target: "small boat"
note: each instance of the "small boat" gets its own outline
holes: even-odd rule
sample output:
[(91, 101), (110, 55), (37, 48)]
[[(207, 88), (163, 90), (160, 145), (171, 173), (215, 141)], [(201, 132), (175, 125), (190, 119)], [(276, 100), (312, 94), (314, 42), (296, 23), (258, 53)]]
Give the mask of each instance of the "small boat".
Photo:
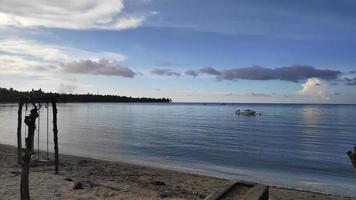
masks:
[(242, 110), (239, 110), (235, 111), (235, 114), (238, 115), (251, 116), (255, 116), (256, 115), (256, 111), (252, 110), (246, 110), (240, 111)]

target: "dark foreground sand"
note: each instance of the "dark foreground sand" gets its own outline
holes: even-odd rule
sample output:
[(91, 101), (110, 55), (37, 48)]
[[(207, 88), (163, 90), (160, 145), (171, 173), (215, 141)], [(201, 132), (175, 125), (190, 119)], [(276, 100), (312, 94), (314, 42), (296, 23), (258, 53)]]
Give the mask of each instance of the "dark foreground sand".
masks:
[[(228, 182), (228, 180), (218, 178), (149, 167), (135, 165), (119, 162), (112, 162), (65, 155), (61, 155), (60, 158), (61, 163), (59, 175), (54, 175), (52, 163), (34, 163), (31, 169), (30, 176), (30, 192), (32, 199), (44, 200), (75, 199), (91, 200), (92, 199), (163, 199), (168, 200), (199, 199), (203, 199), (210, 193)], [(0, 144), (0, 200), (7, 200), (20, 199), (19, 194), (19, 185), (21, 169), (16, 164), (16, 151), (15, 147)], [(348, 198), (294, 190), (270, 187), (270, 199), (275, 200), (309, 199), (322, 200), (348, 200), (356, 198)], [(79, 189), (74, 189), (75, 185)]]

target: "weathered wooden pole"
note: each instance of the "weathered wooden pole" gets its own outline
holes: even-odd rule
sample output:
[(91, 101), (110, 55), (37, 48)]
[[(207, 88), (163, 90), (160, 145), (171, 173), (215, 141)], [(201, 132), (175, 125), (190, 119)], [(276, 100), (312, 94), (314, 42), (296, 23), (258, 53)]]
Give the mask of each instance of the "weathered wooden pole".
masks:
[(33, 153), (33, 146), (32, 144), (34, 139), (34, 135), (36, 127), (36, 119), (39, 115), (38, 110), (35, 104), (34, 105), (33, 103), (34, 107), (31, 111), (29, 116), (25, 116), (25, 123), (28, 127), (28, 134), (27, 138), (25, 138), (26, 145), (26, 149), (24, 149), (24, 154), (22, 158), (23, 159), (22, 166), (21, 182), (20, 185), (21, 200), (30, 200), (29, 187), (29, 171), (32, 153)]
[(22, 98), (21, 98), (18, 104), (18, 117), (17, 134), (17, 155), (18, 161), (17, 159), (18, 164), (21, 164), (21, 157), (22, 141), (22, 135), (21, 131), (22, 127), (22, 111), (23, 105), (24, 103)]
[(51, 102), (53, 111), (53, 131), (54, 141), (55, 159), (55, 174), (58, 174), (59, 170), (59, 166), (58, 149), (58, 137), (57, 120), (57, 111), (56, 100), (53, 96), (53, 98), (51, 98)]
[(351, 161), (354, 168), (356, 169), (356, 146), (355, 146), (352, 151), (348, 151), (347, 153)]

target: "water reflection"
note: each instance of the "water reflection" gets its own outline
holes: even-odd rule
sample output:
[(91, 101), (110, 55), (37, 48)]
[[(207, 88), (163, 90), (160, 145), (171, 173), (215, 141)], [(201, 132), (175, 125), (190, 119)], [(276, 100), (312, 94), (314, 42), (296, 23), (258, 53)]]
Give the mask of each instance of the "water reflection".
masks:
[(306, 158), (316, 160), (320, 159), (320, 153), (315, 153), (315, 149), (320, 148), (320, 144), (323, 136), (323, 134), (319, 129), (319, 128), (321, 124), (322, 117), (326, 114), (324, 109), (317, 106), (306, 105), (297, 110), (300, 115), (302, 120), (301, 121), (302, 133), (303, 133), (301, 145), (303, 146), (303, 151), (302, 152)]

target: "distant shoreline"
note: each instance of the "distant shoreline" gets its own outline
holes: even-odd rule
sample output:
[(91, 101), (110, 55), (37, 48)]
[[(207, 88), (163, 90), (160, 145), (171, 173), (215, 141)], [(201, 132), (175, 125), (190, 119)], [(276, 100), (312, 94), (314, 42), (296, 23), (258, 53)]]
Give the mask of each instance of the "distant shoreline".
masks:
[[(316, 106), (356, 106), (356, 104), (331, 104), (333, 103), (327, 104), (321, 104), (301, 103), (221, 103), (207, 102), (209, 103), (203, 102), (103, 102), (98, 101), (96, 102), (89, 102), (81, 101), (83, 102), (75, 101), (68, 101), (64, 102), (57, 102), (62, 104), (71, 103), (79, 104), (81, 103), (85, 104), (90, 103), (99, 103), (108, 104), (113, 103), (132, 104), (136, 104), (134, 103), (143, 104), (160, 104), (179, 105), (179, 104), (186, 105), (222, 105), (220, 106), (227, 105), (279, 105), (286, 106), (290, 105), (295, 106), (309, 106), (307, 105)], [(0, 101), (0, 104), (16, 104), (19, 102), (4, 102)]]
[(10, 89), (2, 88), (0, 86), (0, 103), (17, 103), (22, 98), (32, 98), (36, 99), (41, 98), (46, 98), (56, 96), (56, 101), (60, 103), (70, 103), (74, 102), (79, 103), (92, 103), (96, 102), (101, 103), (132, 103), (130, 102), (137, 103), (169, 103), (173, 101), (169, 98), (161, 98), (139, 97), (132, 97), (113, 95), (109, 95), (89, 94), (91, 93), (85, 94), (63, 94), (48, 92), (50, 93), (43, 92), (42, 89), (23, 92), (24, 91), (18, 91), (11, 88)]

